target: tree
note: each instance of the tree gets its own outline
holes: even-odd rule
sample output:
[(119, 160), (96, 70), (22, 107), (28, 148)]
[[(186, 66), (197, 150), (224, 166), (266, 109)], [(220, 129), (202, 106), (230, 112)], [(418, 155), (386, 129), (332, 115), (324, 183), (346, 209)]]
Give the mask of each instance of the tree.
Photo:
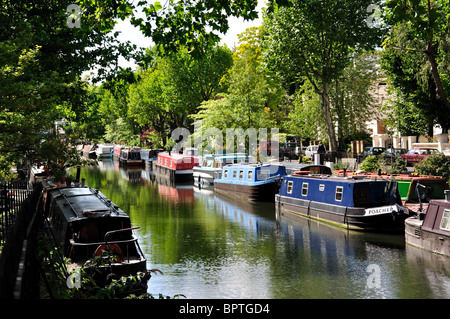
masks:
[(350, 63), (353, 52), (359, 49), (370, 49), (379, 44), (383, 33), (383, 28), (371, 28), (366, 21), (368, 17), (367, 8), (375, 2), (371, 0), (353, 0), (349, 1), (313, 0), (304, 1), (294, 0), (289, 2), (284, 6), (273, 6), (273, 12), (267, 12), (264, 19), (265, 37), (265, 50), (264, 58), (269, 68), (277, 72), (284, 81), (295, 81), (300, 84), (304, 76), (307, 78), (321, 98), (321, 108), (325, 119), (331, 152), (337, 152), (337, 141), (330, 103), (330, 85), (332, 81), (340, 76), (345, 68)]
[[(119, 54), (128, 53), (127, 45), (119, 44), (115, 40), (115, 36), (109, 33), (115, 23), (107, 19), (100, 23), (99, 14), (95, 14), (94, 5), (84, 8), (82, 26), (72, 28), (68, 22), (67, 9), (72, 1), (18, 1), (2, 0), (0, 7), (0, 85), (2, 89), (0, 93), (0, 147), (2, 151), (2, 165), (4, 174), (14, 162), (24, 162), (24, 164), (47, 161), (50, 156), (44, 142), (49, 140), (48, 132), (54, 128), (54, 122), (68, 114), (74, 116), (79, 113), (80, 98), (85, 93), (85, 86), (79, 79), (83, 72), (99, 66), (99, 75), (106, 74), (109, 66), (116, 63)], [(63, 157), (66, 153), (54, 148), (55, 155)], [(56, 139), (61, 142), (57, 135)]]
[[(450, 5), (447, 0), (388, 0), (386, 4), (385, 18), (388, 23), (393, 26), (392, 31), (384, 43), (384, 47), (400, 50), (405, 54), (411, 52), (417, 52), (425, 55), (429, 65), (429, 71), (434, 82), (436, 99), (448, 110), (450, 110), (450, 103), (448, 96), (450, 90), (448, 76), (448, 60), (450, 53), (450, 47), (448, 41), (450, 29), (449, 28)], [(406, 28), (407, 30), (408, 41), (403, 43), (399, 46), (398, 38), (395, 36), (397, 27)], [(409, 44), (416, 44), (409, 46)]]

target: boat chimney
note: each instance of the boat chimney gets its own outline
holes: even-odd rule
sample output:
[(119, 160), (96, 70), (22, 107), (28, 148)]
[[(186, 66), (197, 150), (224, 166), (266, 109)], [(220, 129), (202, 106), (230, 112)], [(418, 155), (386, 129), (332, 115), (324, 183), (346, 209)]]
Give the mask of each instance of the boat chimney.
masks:
[(450, 190), (446, 190), (444, 191), (445, 195), (445, 198), (447, 202), (450, 202)]

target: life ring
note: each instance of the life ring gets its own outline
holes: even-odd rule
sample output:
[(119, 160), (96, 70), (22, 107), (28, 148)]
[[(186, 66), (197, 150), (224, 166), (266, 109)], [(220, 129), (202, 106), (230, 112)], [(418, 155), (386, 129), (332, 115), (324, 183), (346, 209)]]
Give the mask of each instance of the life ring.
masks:
[(121, 262), (122, 262), (120, 255), (122, 255), (122, 252), (120, 248), (117, 244), (103, 244), (98, 246), (94, 253), (94, 256), (100, 256), (104, 250), (108, 248), (114, 253), (116, 257), (116, 261), (120, 263)]

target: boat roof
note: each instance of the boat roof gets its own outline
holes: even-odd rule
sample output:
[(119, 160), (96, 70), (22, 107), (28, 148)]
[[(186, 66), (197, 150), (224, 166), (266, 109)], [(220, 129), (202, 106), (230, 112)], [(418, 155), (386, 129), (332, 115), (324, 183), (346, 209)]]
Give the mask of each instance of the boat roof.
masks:
[(112, 217), (126, 218), (129, 219), (129, 216), (125, 213), (116, 205), (104, 195), (96, 189), (83, 187), (70, 187), (66, 188), (60, 188), (50, 191), (51, 195), (55, 202), (55, 203), (68, 221), (83, 220), (83, 219), (103, 217), (107, 216)]
[(318, 180), (331, 181), (339, 182), (354, 183), (382, 182), (387, 183), (385, 182), (390, 182), (392, 181), (388, 179), (376, 178), (372, 178), (364, 177), (366, 178), (361, 178), (357, 176), (350, 176), (346, 177), (333, 175), (320, 174), (316, 175), (298, 175), (295, 174), (291, 175), (286, 176), (288, 177), (306, 179)]

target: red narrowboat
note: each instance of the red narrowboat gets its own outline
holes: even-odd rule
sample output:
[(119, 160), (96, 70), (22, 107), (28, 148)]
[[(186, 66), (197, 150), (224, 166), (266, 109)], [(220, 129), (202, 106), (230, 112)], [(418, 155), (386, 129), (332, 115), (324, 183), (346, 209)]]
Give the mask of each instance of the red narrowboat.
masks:
[(166, 176), (169, 180), (177, 182), (184, 182), (193, 181), (193, 167), (199, 165), (199, 162), (197, 158), (193, 156), (186, 155), (175, 153), (163, 152), (158, 154), (157, 160), (155, 164), (156, 169), (156, 173)]

